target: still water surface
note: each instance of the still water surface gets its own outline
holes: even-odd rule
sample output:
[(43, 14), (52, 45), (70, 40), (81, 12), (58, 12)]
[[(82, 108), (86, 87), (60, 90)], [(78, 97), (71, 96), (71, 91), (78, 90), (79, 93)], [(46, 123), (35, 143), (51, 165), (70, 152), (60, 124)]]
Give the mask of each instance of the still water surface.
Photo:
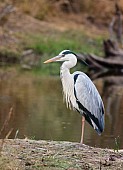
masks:
[[(16, 134), (18, 138), (23, 138), (27, 137), (31, 139), (34, 139), (41, 140), (39, 139), (56, 140), (74, 141), (78, 142), (80, 141), (81, 127), (81, 116), (76, 112), (71, 111), (66, 108), (65, 102), (63, 104), (61, 83), (59, 77), (53, 76), (50, 77), (46, 76), (44, 77), (27, 72), (23, 72), (18, 70), (7, 68), (9, 69), (0, 70), (0, 128), (2, 128), (11, 107), (13, 107), (13, 116), (10, 118), (9, 123), (1, 132), (1, 138), (3, 138), (7, 133), (11, 131), (9, 138), (15, 138)], [(101, 78), (94, 81), (101, 95), (104, 102), (106, 112), (105, 119), (106, 120), (105, 129), (104, 133), (100, 137), (86, 122), (84, 139), (84, 143), (91, 146), (95, 146), (105, 148), (114, 148), (114, 143), (115, 138), (120, 137), (120, 148), (123, 148), (123, 77), (116, 77), (110, 76), (105, 78)]]

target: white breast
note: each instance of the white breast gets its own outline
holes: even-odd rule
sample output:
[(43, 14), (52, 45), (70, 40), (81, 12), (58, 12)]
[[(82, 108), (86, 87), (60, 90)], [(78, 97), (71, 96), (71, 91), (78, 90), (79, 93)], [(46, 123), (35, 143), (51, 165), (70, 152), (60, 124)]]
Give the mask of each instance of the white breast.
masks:
[(70, 73), (68, 69), (65, 70), (61, 68), (61, 77), (60, 75), (61, 79), (63, 88), (63, 97), (65, 98), (63, 98), (66, 102), (67, 107), (74, 110), (74, 108), (77, 108), (76, 97), (75, 99), (74, 92), (74, 81), (73, 77)]

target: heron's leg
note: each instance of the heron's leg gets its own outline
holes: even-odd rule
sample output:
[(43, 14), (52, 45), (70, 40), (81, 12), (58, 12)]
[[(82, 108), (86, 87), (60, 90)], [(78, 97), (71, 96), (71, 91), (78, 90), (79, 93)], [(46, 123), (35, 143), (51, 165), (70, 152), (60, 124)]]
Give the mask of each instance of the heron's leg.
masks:
[(84, 132), (85, 119), (84, 115), (83, 117), (82, 115), (82, 127), (81, 131), (82, 129), (81, 134), (81, 139), (80, 143), (83, 144)]

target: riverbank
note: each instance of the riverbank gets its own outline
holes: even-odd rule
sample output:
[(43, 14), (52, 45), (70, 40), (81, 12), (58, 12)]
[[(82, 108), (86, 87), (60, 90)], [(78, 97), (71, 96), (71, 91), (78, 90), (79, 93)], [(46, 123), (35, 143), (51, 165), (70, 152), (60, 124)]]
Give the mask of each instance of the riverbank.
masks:
[[(78, 14), (74, 14), (74, 13), (67, 15), (64, 13), (62, 13), (62, 16), (54, 16), (50, 15), (42, 20), (37, 18), (33, 16), (29, 13), (24, 12), (19, 4), (13, 3), (12, 8), (13, 10), (9, 14), (2, 18), (0, 25), (0, 62), (11, 63), (21, 63), (22, 67), (31, 68), (33, 64), (33, 66), (37, 66), (37, 63), (42, 63), (41, 58), (44, 62), (48, 58), (57, 54), (64, 49), (70, 49), (76, 52), (92, 53), (100, 55), (102, 54), (102, 44), (104, 37), (107, 37), (108, 33), (107, 29), (103, 26), (100, 29), (95, 25), (88, 21), (88, 20), (84, 15)], [(1, 6), (0, 10), (6, 9), (8, 7), (12, 7), (3, 3)]]
[(46, 169), (56, 170), (60, 170), (65, 169), (70, 170), (89, 169), (93, 170), (98, 169), (109, 170), (107, 169), (114, 170), (119, 169), (119, 170), (123, 169), (123, 149), (118, 152), (114, 152), (113, 150), (96, 148), (85, 145), (81, 145), (78, 143), (69, 142), (57, 141), (46, 141), (42, 140), (38, 141), (25, 139), (14, 139), (16, 140), (11, 139), (7, 140), (9, 139), (3, 141), (3, 146), (2, 143), (2, 139), (1, 142), (0, 140), (2, 149), (1, 150), (0, 165), (0, 169), (5, 170), (10, 169), (14, 170), (16, 169), (21, 170), (30, 169), (28, 170), (37, 169), (41, 169), (48, 170)]

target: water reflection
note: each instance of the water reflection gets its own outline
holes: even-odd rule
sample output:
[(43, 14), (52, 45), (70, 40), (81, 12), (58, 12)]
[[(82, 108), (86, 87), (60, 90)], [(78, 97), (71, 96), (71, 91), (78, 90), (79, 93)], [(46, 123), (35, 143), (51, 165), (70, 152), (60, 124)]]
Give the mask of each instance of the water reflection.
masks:
[[(9, 130), (13, 128), (9, 138), (14, 138), (18, 130), (17, 138), (24, 138), (26, 137), (34, 139), (64, 140), (80, 142), (81, 126), (81, 117), (77, 112), (69, 111), (63, 103), (62, 96), (61, 81), (60, 83), (59, 77), (45, 77), (37, 76), (29, 72), (23, 72), (23, 73), (12, 68), (1, 70), (0, 73), (0, 128), (2, 128), (4, 122), (8, 114), (11, 107), (13, 107), (14, 117), (10, 120), (9, 124), (6, 129), (2, 132), (1, 137), (5, 137)], [(109, 76), (102, 79), (101, 78), (94, 81), (97, 87), (101, 94), (105, 105), (106, 111), (106, 120), (105, 131), (102, 136), (98, 136), (96, 132), (86, 123), (85, 132), (85, 136), (84, 142), (89, 145), (103, 147), (114, 148), (114, 138), (120, 135), (120, 147), (123, 147), (123, 138), (122, 134), (123, 124), (122, 122), (123, 118), (123, 76), (117, 77)]]
[[(105, 146), (107, 146), (107, 142), (108, 144), (108, 145), (113, 147), (114, 145), (114, 138), (117, 138), (119, 135), (120, 139), (121, 147), (123, 147), (123, 137), (122, 133), (123, 125), (122, 121), (123, 119), (123, 76), (109, 76), (104, 78), (103, 79), (102, 96), (105, 105), (106, 115), (106, 126), (105, 130), (104, 137)], [(109, 143), (108, 141), (109, 141), (111, 142)]]

